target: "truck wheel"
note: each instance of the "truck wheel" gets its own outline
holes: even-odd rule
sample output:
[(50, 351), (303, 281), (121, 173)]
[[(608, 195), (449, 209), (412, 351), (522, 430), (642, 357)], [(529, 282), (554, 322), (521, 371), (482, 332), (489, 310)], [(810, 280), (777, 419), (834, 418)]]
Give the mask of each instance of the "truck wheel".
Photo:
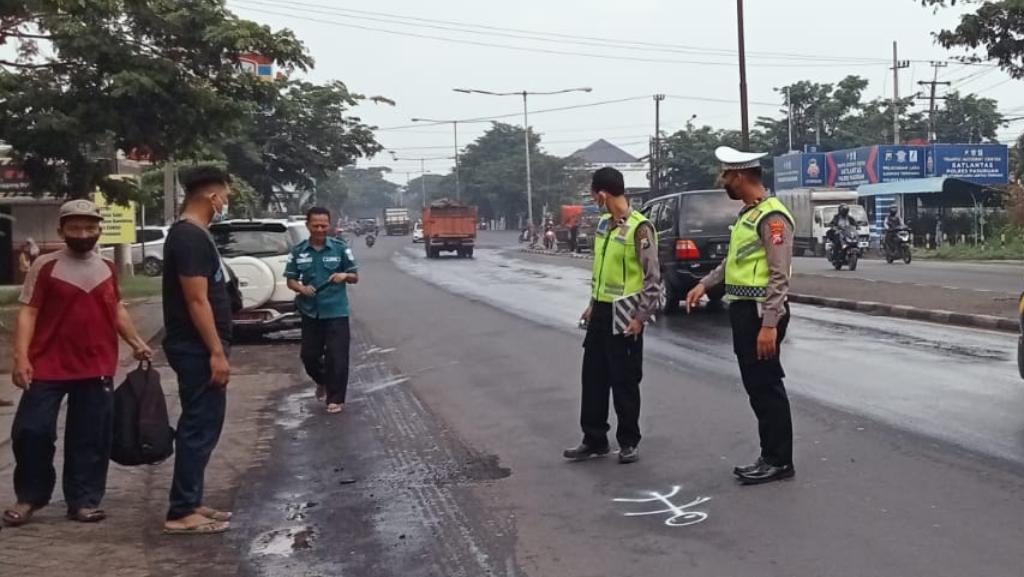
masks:
[(473, 248), (469, 248), (465, 251), (466, 257), (467, 258), (468, 258), (472, 259), (474, 255), (474, 250)]

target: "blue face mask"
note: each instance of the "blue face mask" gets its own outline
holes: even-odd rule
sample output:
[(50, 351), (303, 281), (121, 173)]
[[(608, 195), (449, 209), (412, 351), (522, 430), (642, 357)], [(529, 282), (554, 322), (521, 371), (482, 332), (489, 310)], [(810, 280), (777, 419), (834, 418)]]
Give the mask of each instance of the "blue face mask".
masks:
[(215, 212), (213, 216), (213, 222), (220, 222), (228, 219), (229, 204), (226, 201), (222, 206), (219, 212)]

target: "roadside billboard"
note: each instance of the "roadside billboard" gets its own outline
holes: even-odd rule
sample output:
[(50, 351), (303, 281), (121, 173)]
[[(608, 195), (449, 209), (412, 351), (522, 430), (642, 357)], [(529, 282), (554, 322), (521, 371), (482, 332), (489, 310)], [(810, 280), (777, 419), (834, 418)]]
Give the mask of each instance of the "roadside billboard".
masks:
[(997, 144), (937, 144), (933, 146), (934, 152), (934, 172), (936, 176), (954, 177), (980, 184), (1006, 184), (1009, 180), (1009, 151), (1007, 145)]
[(136, 222), (135, 218), (136, 206), (134, 201), (125, 206), (109, 202), (104, 194), (96, 191), (93, 195), (93, 201), (98, 207), (103, 218), (101, 235), (99, 244), (103, 245), (126, 244), (132, 244), (136, 242)]
[(895, 182), (923, 178), (925, 174), (925, 150), (919, 146), (884, 145), (879, 147), (878, 157), (879, 167), (878, 173), (880, 182)]
[(827, 157), (828, 167), (828, 187), (851, 188), (866, 184), (879, 183), (878, 168), (878, 159), (879, 147), (874, 147), (863, 147), (855, 149), (830, 152)]

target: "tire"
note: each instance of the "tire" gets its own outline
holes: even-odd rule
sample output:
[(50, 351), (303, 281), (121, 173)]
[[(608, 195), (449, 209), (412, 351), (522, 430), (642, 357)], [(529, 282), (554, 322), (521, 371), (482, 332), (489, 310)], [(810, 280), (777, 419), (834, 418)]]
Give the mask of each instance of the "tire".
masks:
[(857, 253), (853, 253), (848, 257), (849, 265), (849, 271), (856, 271), (859, 257)]
[(424, 246), (426, 257), (428, 259), (432, 258), (432, 252), (430, 247), (428, 243), (424, 242)]
[(474, 249), (469, 247), (466, 251), (466, 258), (472, 259), (474, 256)]
[(909, 265), (912, 261), (912, 253), (909, 246), (903, 246), (903, 259), (904, 263)]
[(834, 260), (832, 263), (836, 271), (837, 270), (838, 271), (842, 269), (842, 262), (838, 260)]
[(143, 271), (146, 276), (152, 277), (156, 277), (161, 275), (163, 271), (163, 265), (162, 261), (154, 257), (147, 257), (142, 265)]
[(276, 277), (272, 269), (264, 262), (257, 258), (249, 256), (240, 256), (224, 260), (239, 281), (239, 289), (242, 295), (243, 309), (251, 309), (260, 307), (270, 300), (276, 288)]
[(894, 259), (892, 255), (888, 253), (887, 252), (885, 256), (887, 264), (893, 264), (895, 259)]

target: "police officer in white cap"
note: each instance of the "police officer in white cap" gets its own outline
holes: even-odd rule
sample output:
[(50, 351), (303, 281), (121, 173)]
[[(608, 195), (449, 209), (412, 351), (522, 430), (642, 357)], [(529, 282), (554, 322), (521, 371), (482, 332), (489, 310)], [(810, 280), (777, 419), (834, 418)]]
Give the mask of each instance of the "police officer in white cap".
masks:
[(733, 469), (741, 484), (754, 485), (794, 477), (791, 411), (783, 381), (784, 373), (779, 356), (789, 319), (787, 296), (791, 271), (794, 220), (787, 207), (764, 188), (760, 162), (767, 154), (741, 152), (728, 147), (719, 147), (715, 155), (722, 165), (721, 184), (732, 199), (742, 201), (744, 206), (732, 230), (728, 258), (687, 295), (687, 309), (691, 310), (710, 288), (725, 283), (734, 338), (734, 349), (738, 359), (743, 382), (758, 422), (761, 453), (755, 463)]

